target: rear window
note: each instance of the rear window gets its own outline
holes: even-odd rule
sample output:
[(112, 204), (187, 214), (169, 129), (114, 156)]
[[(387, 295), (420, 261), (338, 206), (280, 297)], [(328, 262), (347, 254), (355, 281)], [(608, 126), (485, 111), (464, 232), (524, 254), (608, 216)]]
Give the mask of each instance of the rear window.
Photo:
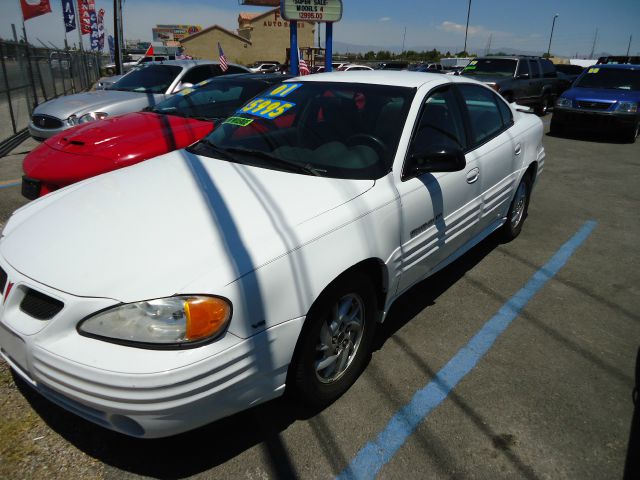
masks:
[(470, 62), (464, 69), (462, 75), (486, 75), (509, 76), (513, 76), (518, 61), (514, 59), (478, 59)]
[(553, 78), (557, 77), (556, 69), (552, 62), (548, 60), (544, 59), (543, 59), (539, 62), (541, 63), (543, 76), (545, 78)]
[(144, 93), (165, 93), (169, 87), (181, 72), (183, 67), (172, 65), (166, 65), (149, 63), (143, 64), (120, 79), (112, 86), (111, 90), (130, 91)]

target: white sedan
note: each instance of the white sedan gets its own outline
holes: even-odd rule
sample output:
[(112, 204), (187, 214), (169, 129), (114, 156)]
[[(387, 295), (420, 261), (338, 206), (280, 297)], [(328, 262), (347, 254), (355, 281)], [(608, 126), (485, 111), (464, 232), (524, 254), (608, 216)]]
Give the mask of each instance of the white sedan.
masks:
[(409, 72), (382, 71), (328, 73), (291, 79), (253, 99), (199, 143), (140, 164), (86, 180), (39, 199), (13, 213), (0, 238), (0, 352), (16, 373), (48, 399), (97, 424), (135, 437), (164, 437), (186, 431), (294, 390), (306, 402), (324, 406), (339, 397), (355, 381), (367, 363), (377, 322), (383, 322), (393, 302), (412, 286), (441, 269), (497, 229), (509, 240), (518, 235), (525, 221), (530, 194), (544, 163), (543, 127), (538, 117), (517, 111), (491, 89), (468, 78)]

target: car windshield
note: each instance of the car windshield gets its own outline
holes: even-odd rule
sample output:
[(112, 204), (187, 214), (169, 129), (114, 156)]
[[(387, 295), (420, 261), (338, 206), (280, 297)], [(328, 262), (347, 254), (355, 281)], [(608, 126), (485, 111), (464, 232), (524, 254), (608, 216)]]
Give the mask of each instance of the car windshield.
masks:
[(255, 81), (243, 81), (218, 78), (202, 82), (193, 88), (185, 88), (170, 98), (156, 105), (152, 110), (153, 112), (206, 119), (215, 119), (224, 118), (230, 115), (248, 100), (256, 95), (266, 88), (266, 83)]
[(488, 75), (509, 76), (513, 76), (515, 72), (517, 64), (517, 61), (512, 59), (480, 59), (471, 61), (464, 69), (462, 73), (464, 75)]
[(565, 74), (570, 75), (580, 74), (582, 72), (584, 68), (577, 65), (557, 64), (555, 66), (556, 70)]
[(307, 82), (293, 83), (287, 82), (271, 87), (242, 107), (200, 142), (188, 149), (198, 154), (261, 167), (336, 178), (375, 179), (382, 177), (390, 170), (408, 110), (415, 92), (414, 88), (352, 83)]
[(168, 88), (182, 71), (182, 67), (174, 65), (152, 64), (143, 64), (120, 79), (112, 86), (111, 90), (127, 91), (145, 93), (165, 93)]
[(573, 87), (588, 88), (618, 89), (625, 90), (640, 91), (640, 70), (591, 67), (580, 77), (577, 80)]

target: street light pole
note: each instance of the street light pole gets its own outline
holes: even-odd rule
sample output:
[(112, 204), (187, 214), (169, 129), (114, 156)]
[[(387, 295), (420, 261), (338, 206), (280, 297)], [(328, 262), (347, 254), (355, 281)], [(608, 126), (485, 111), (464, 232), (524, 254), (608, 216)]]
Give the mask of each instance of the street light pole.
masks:
[(547, 58), (551, 57), (550, 56), (550, 50), (553, 33), (556, 19), (556, 18), (560, 15), (556, 13), (553, 18), (552, 26), (549, 43), (547, 54)]
[(471, 0), (469, 0), (468, 7), (468, 12), (466, 25), (465, 32), (465, 38), (464, 47), (463, 51), (466, 56), (467, 52), (467, 38), (469, 22), (470, 12), (471, 4)]

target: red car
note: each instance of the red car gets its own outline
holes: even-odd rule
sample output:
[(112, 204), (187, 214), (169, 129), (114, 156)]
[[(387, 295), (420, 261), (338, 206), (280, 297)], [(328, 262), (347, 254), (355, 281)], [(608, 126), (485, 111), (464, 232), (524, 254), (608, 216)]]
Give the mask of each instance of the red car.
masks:
[(281, 75), (238, 74), (216, 77), (184, 90), (146, 111), (126, 114), (76, 126), (48, 139), (27, 155), (23, 162), (22, 194), (27, 198), (34, 199), (60, 188), (90, 177), (135, 164), (147, 159), (190, 145), (201, 139), (213, 130), (215, 122), (229, 116), (250, 99), (267, 88), (288, 78)]

